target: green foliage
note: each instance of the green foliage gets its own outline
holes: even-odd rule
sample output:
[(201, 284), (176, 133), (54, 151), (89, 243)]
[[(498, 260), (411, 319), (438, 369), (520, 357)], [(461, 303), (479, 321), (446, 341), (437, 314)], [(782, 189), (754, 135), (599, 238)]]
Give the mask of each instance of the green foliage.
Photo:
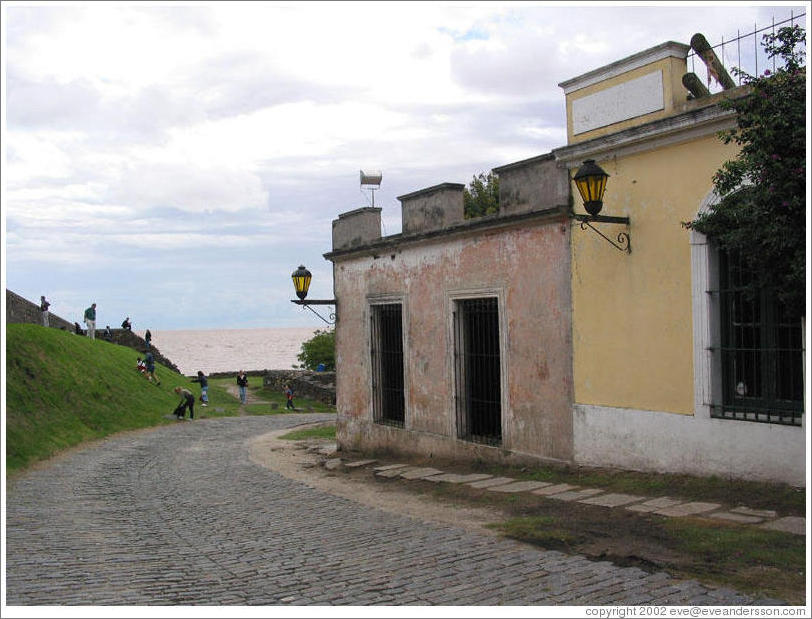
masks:
[(464, 207), (464, 217), (467, 219), (498, 213), (500, 208), (499, 203), (499, 178), (491, 172), (486, 175), (482, 172), (474, 176), (468, 187), (463, 190)]
[(806, 68), (802, 66), (804, 55), (805, 31), (797, 26), (780, 28), (777, 33), (764, 35), (763, 47), (770, 58), (780, 58), (783, 66), (773, 73), (769, 70), (755, 77), (734, 69), (750, 89), (746, 96), (725, 101), (720, 105), (736, 112), (737, 128), (720, 134), (725, 144), (734, 143), (742, 147), (736, 159), (725, 162), (714, 177), (714, 188), (722, 200), (686, 226), (713, 237), (724, 250), (741, 255), (752, 274), (751, 294), (760, 288), (773, 290), (793, 315), (800, 316), (805, 312), (805, 268), (806, 149), (805, 145), (806, 113)]
[(316, 370), (319, 364), (323, 364), (326, 371), (335, 371), (335, 330), (317, 330), (312, 338), (304, 342), (301, 347), (301, 352), (297, 355), (297, 359), (303, 364), (299, 367), (310, 370)]

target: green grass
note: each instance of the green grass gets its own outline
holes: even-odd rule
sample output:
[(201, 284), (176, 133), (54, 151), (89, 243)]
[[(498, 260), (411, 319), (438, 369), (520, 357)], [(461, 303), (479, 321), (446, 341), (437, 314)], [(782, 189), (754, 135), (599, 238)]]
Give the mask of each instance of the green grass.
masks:
[[(171, 390), (176, 386), (188, 388), (198, 399), (195, 408), (196, 417), (223, 417), (244, 414), (238, 398), (229, 394), (225, 387), (236, 379), (209, 380), (209, 407), (203, 408), (199, 404), (200, 385), (156, 362), (156, 375), (161, 381), (160, 385), (151, 383), (135, 369), (136, 358), (142, 355), (133, 349), (97, 339), (93, 341), (65, 331), (27, 324), (7, 324), (6, 329), (6, 468), (10, 473), (50, 457), (65, 449), (119, 432), (177, 422), (171, 415), (180, 398)], [(274, 411), (268, 403), (248, 406), (248, 414), (284, 413), (284, 397), (280, 394), (276, 400), (283, 403)], [(296, 401), (298, 410), (335, 411), (330, 407), (303, 399)], [(262, 377), (249, 377), (249, 387), (263, 398)]]
[[(302, 413), (303, 412), (334, 413), (336, 408), (311, 399), (298, 397), (294, 398), (295, 411), (289, 411), (285, 408), (286, 398), (283, 393), (263, 387), (263, 376), (248, 376), (247, 392), (264, 401), (264, 403), (248, 404), (243, 408), (243, 412), (252, 415), (263, 415), (284, 414), (288, 412)], [(236, 406), (234, 414), (239, 414), (239, 399), (229, 395), (226, 388), (232, 385), (236, 386), (236, 372), (234, 377), (209, 379), (209, 386), (210, 398), (213, 389), (217, 389), (219, 393), (225, 394)]]
[(569, 530), (565, 524), (560, 523), (557, 518), (550, 516), (530, 516), (507, 519), (503, 522), (486, 525), (487, 527), (498, 531), (504, 535), (550, 549), (570, 550), (580, 541), (577, 532)]
[(289, 440), (302, 440), (315, 438), (320, 439), (335, 439), (336, 435), (336, 429), (335, 425), (328, 425), (292, 431), (281, 436), (278, 438)]
[(157, 363), (156, 374), (162, 384), (151, 383), (134, 368), (138, 351), (97, 339), (93, 341), (68, 332), (34, 325), (9, 324), (6, 328), (6, 419), (7, 471), (13, 471), (53, 455), (64, 449), (121, 431), (148, 427), (173, 422), (164, 416), (170, 415), (179, 399), (172, 391), (173, 386), (180, 385), (194, 390), (194, 385), (187, 379)]

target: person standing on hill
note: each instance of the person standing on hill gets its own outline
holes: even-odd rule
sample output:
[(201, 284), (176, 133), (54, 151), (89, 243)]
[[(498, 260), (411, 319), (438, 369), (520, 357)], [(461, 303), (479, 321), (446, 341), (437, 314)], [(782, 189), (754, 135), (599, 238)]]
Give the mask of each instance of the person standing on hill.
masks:
[(176, 394), (180, 395), (181, 399), (174, 412), (174, 413), (179, 420), (185, 417), (185, 409), (188, 408), (190, 413), (190, 419), (194, 419), (194, 402), (195, 400), (193, 394), (187, 389), (177, 386), (173, 390)]
[(150, 350), (152, 335), (149, 329), (147, 329), (144, 337), (146, 346), (146, 350)]
[(208, 406), (208, 384), (207, 379), (202, 371), (197, 371), (197, 378), (193, 378), (191, 382), (196, 382), (200, 383), (201, 387), (201, 394), (200, 399), (202, 404), (201, 405), (205, 407)]
[(92, 303), (90, 307), (85, 310), (84, 315), (84, 321), (88, 327), (87, 334), (90, 339), (95, 340), (95, 333), (96, 311), (96, 303)]
[(40, 307), (42, 319), (42, 323), (44, 327), (49, 327), (49, 309), (50, 303), (46, 299), (44, 295), (41, 298), (41, 302)]
[(239, 388), (239, 393), (242, 406), (246, 404), (246, 389), (248, 381), (248, 378), (244, 371), (245, 370), (240, 370), (236, 380)]
[(146, 366), (147, 376), (151, 383), (154, 379), (155, 384), (160, 386), (160, 381), (155, 374), (155, 365), (154, 358), (151, 352), (147, 352), (144, 361)]

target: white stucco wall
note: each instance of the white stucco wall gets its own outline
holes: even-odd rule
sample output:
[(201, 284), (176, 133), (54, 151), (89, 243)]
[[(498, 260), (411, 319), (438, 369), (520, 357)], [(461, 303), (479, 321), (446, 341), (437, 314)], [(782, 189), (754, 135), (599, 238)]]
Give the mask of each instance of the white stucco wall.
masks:
[(707, 475), (786, 483), (800, 488), (806, 485), (806, 451), (805, 428), (753, 422), (717, 419), (658, 412), (575, 404), (573, 421), (575, 462), (584, 465), (625, 468), (635, 470)]

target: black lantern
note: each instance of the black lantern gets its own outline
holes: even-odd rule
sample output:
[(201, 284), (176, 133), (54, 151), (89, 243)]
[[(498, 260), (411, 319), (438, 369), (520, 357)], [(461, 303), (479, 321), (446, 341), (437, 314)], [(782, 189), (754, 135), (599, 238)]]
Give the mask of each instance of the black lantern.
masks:
[(583, 161), (583, 164), (574, 176), (574, 181), (578, 189), (584, 203), (585, 210), (592, 216), (597, 216), (600, 212), (602, 208), (602, 201), (609, 175), (591, 159)]
[(291, 275), (296, 294), (299, 299), (304, 300), (307, 296), (312, 276), (312, 274), (306, 269), (304, 265), (300, 265)]
[(312, 277), (312, 275), (304, 265), (300, 265), (291, 275), (296, 293), (297, 299), (292, 300), (292, 302), (308, 309), (318, 316), (325, 322), (332, 325), (336, 323), (336, 312), (330, 312), (329, 319), (324, 317), (313, 309), (311, 305), (331, 305), (336, 306), (336, 299), (316, 299), (306, 300)]

